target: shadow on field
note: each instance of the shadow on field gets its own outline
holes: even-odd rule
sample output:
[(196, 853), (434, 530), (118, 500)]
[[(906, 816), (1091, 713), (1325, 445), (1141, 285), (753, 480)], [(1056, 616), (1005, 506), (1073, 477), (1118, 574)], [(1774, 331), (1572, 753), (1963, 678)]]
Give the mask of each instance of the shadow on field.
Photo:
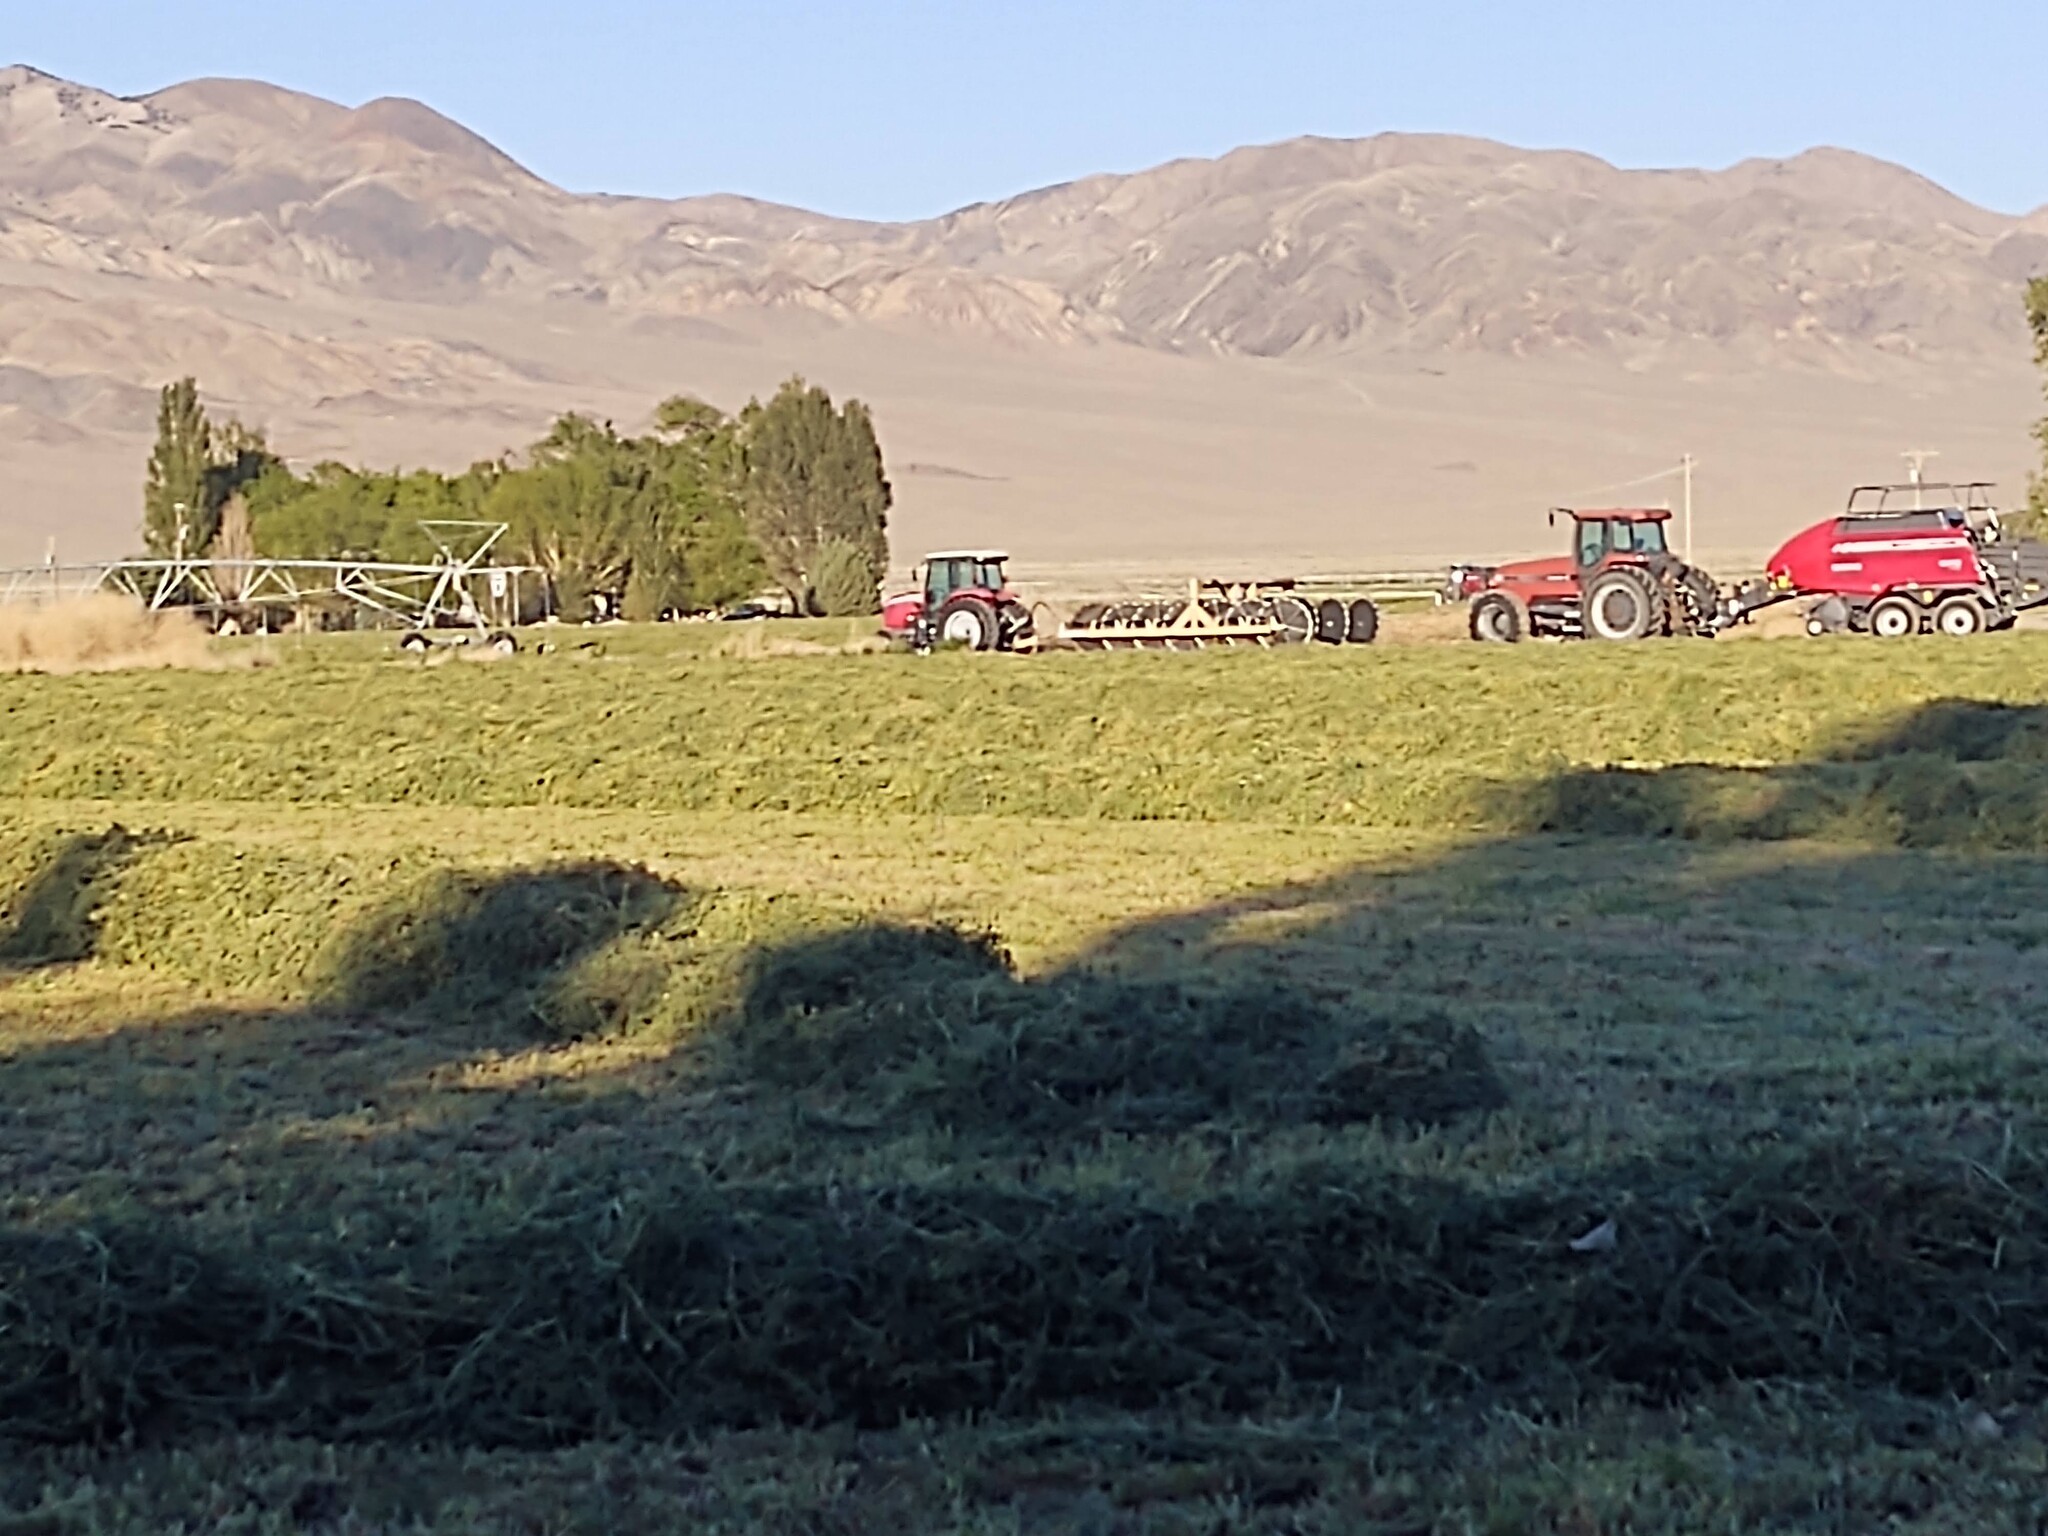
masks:
[[(18, 1215), (0, 1234), (0, 1435), (63, 1444), (227, 1430), (516, 1446), (735, 1427), (1050, 1413), (1086, 1405), (1230, 1414), (1418, 1405), (1452, 1396), (1565, 1406), (1614, 1388), (1670, 1402), (1739, 1378), (1992, 1398), (2036, 1393), (2048, 1374), (2048, 1068), (2035, 1022), (2048, 998), (2048, 859), (1961, 857), (2022, 804), (1992, 797), (1947, 820), (1905, 817), (1886, 764), (2014, 765), (2039, 727), (1939, 705), (1889, 737), (1743, 783), (1778, 808), (1864, 793), (1863, 846), (1764, 850), (1777, 822), (1727, 819), (1719, 847), (1644, 836), (1684, 828), (1630, 811), (1624, 838), (1527, 836), (1261, 892), (1128, 926), (1049, 975), (1021, 978), (987, 935), (875, 923), (731, 949), (722, 987), (679, 990), (669, 963), (696, 920), (686, 894), (644, 873), (603, 865), (447, 882), (342, 940), (320, 1006), (255, 1022), (231, 1063), (218, 1058), (217, 1018), (14, 1054), (5, 1081), (25, 1112), (0, 1137)], [(478, 1039), (546, 1041), (635, 1026), (669, 1030), (667, 1059), (597, 1077), (493, 1078)], [(1582, 835), (1586, 800), (1698, 809), (1694, 768), (1558, 780), (1529, 801)], [(82, 1083), (153, 1112), (70, 1133)], [(164, 1083), (180, 1049), (206, 1071)], [(165, 1124), (191, 1123), (191, 1144), (164, 1148)], [(131, 1172), (110, 1202), (107, 1166)]]
[(26, 969), (88, 960), (96, 954), (99, 940), (97, 905), (109, 883), (153, 840), (114, 826), (103, 832), (66, 837), (49, 850), (39, 850), (33, 872), (0, 910), (0, 969)]
[(1899, 719), (1846, 734), (1803, 764), (1754, 769), (1695, 764), (1650, 769), (1612, 768), (1578, 770), (1500, 792), (1487, 807), (1501, 824), (1519, 832), (1754, 840), (1824, 838), (1895, 847), (2048, 850), (2048, 708), (1953, 699), (1934, 701)]

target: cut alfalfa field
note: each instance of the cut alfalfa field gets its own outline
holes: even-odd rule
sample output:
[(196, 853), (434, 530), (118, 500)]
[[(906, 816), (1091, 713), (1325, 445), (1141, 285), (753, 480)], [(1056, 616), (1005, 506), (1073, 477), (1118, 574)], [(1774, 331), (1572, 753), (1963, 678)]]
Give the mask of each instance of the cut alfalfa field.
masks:
[[(0, 686), (0, 1430), (21, 1473), (0, 1483), (0, 1512), (59, 1507), (117, 1530), (206, 1486), (221, 1518), (509, 1530), (512, 1488), (571, 1530), (689, 1505), (745, 1530), (946, 1520), (945, 1529), (1504, 1529), (2014, 1528), (2040, 1460), (2048, 1226), (2048, 882), (2030, 789), (2041, 729), (2019, 636), (1986, 648), (1768, 645), (1217, 657), (532, 657), (460, 670), (310, 654), (263, 673), (188, 676), (216, 729), (140, 705), (152, 679), (99, 677)], [(1411, 773), (1459, 817), (1339, 800)], [(686, 1471), (771, 1454), (790, 1458), (773, 1489)], [(925, 776), (907, 812), (862, 793), (894, 773)], [(607, 1456), (645, 1452), (632, 1489)], [(128, 790), (80, 796), (116, 764)]]
[[(753, 662), (649, 656), (524, 655), (497, 667), (427, 670), (395, 658), (318, 661), (241, 674), (0, 679), (0, 796), (45, 799), (401, 804), (1080, 817), (1521, 830), (1543, 814), (1526, 799), (1565, 769), (1700, 764), (1738, 774), (1804, 763), (1851, 798), (1877, 772), (1869, 761), (1832, 761), (1860, 733), (1899, 727), (1946, 699), (2038, 709), (2048, 640), (2030, 633), (1954, 644), (1813, 644), (1465, 647), (1229, 655), (795, 657)], [(2025, 751), (2000, 756), (1996, 798), (2029, 797), (2048, 768)], [(1970, 781), (1990, 770), (1967, 762), (1957, 772)]]

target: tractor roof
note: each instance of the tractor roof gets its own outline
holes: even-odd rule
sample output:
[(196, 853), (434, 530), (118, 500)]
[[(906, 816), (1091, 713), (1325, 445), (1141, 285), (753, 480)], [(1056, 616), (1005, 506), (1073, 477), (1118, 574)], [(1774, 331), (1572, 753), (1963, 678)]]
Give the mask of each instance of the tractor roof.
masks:
[(1583, 521), (1665, 522), (1672, 518), (1671, 510), (1663, 508), (1631, 508), (1577, 509), (1560, 507), (1552, 509), (1552, 517), (1562, 515)]
[(989, 550), (955, 550), (929, 553), (925, 558), (931, 560), (963, 559), (992, 562), (1006, 561), (1009, 557), (1005, 552)]

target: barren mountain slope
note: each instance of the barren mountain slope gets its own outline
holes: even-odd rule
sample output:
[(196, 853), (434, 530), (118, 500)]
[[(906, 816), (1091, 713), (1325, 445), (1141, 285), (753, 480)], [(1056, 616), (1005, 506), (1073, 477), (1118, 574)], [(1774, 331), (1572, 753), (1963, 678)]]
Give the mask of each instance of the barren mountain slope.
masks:
[(128, 545), (154, 387), (189, 370), (220, 406), (267, 425), (290, 452), (454, 467), (527, 440), (558, 407), (633, 418), (663, 393), (692, 389), (731, 406), (795, 369), (876, 400), (899, 472), (901, 544), (997, 537), (1048, 563), (1276, 554), (1350, 560), (1477, 553), (1522, 528), (1544, 500), (1714, 450), (1742, 548), (1843, 481), (1893, 472), (1900, 447), (1943, 447), (1939, 469), (2018, 477), (2031, 398), (2016, 291), (2048, 258), (2048, 210), (2022, 221), (1977, 209), (1901, 168), (1834, 150), (1707, 171), (1625, 172), (1590, 157), (1429, 135), (1298, 141), (1067, 184), (909, 225), (872, 225), (721, 195), (672, 202), (568, 195), (423, 105), (387, 99), (355, 110), (250, 81), (197, 81), (130, 102), (18, 67), (0, 71), (0, 477), (1, 561), (39, 556), (50, 533), (81, 555)]

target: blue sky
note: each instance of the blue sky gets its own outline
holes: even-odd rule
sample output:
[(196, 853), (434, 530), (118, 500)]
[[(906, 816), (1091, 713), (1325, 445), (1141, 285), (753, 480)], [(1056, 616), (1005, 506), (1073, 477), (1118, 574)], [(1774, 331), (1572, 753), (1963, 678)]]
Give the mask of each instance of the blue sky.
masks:
[(1415, 0), (1399, 5), (1203, 0), (728, 0), (659, 4), (624, 1), (278, 0), (0, 0), (0, 62), (18, 61), (127, 95), (201, 75), (255, 76), (353, 104), (382, 95), (412, 95), (475, 128), (538, 172), (572, 189), (666, 195), (728, 190), (857, 217), (912, 218), (1096, 171), (1123, 170), (1308, 133), (1351, 137), (1390, 129), (1465, 132), (1531, 146), (1581, 148), (1627, 166), (1708, 165), (1833, 143), (1905, 163), (1982, 204), (2017, 213), (2048, 203), (2048, 0), (1863, 1), (1548, 0)]

